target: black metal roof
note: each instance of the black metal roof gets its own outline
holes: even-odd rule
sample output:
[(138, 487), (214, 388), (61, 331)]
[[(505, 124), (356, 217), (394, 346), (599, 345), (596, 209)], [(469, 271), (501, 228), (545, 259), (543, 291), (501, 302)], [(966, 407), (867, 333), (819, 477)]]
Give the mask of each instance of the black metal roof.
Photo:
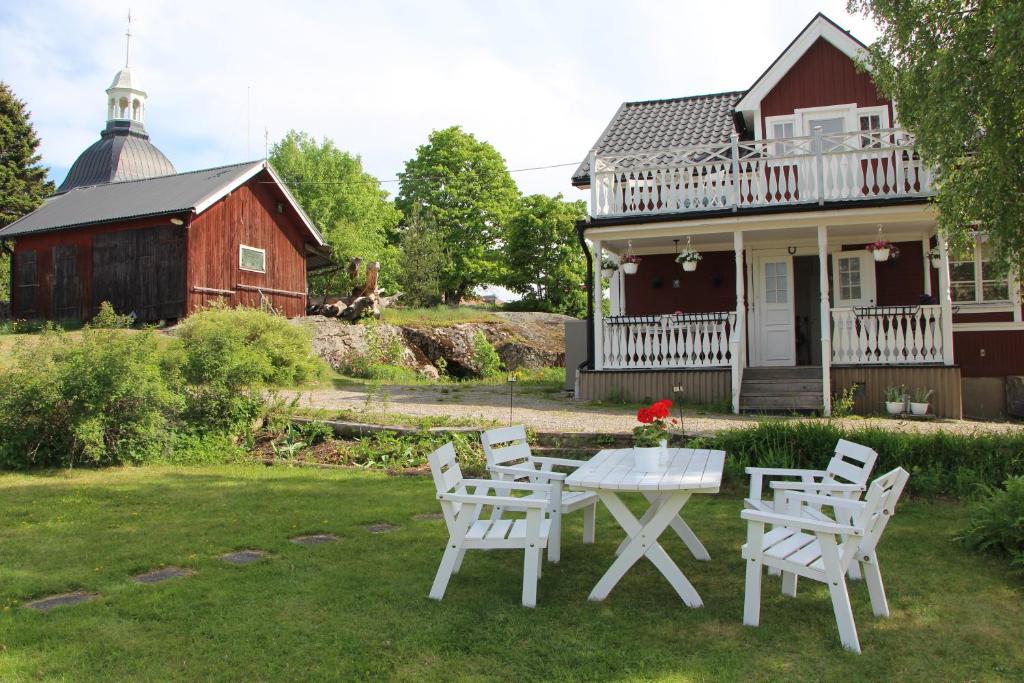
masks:
[[(729, 141), (731, 134), (735, 131), (734, 108), (746, 90), (677, 98), (623, 103), (593, 147), (600, 154), (672, 148)], [(589, 159), (585, 159), (573, 174), (572, 183), (577, 186), (586, 186), (589, 182)]]
[(108, 122), (106, 129), (100, 133), (102, 138), (86, 149), (75, 161), (57, 192), (63, 193), (78, 187), (120, 181), (126, 181), (175, 174), (175, 168), (165, 155), (149, 141), (149, 137), (140, 123), (116, 120)]

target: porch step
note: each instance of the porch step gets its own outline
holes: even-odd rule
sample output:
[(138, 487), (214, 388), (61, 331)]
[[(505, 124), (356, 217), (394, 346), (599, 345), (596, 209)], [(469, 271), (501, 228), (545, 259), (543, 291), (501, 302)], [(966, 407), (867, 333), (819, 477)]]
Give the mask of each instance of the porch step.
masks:
[(740, 397), (740, 410), (747, 412), (767, 412), (818, 411), (823, 409), (822, 394), (823, 389), (821, 367), (813, 366), (792, 367), (748, 368), (744, 371)]

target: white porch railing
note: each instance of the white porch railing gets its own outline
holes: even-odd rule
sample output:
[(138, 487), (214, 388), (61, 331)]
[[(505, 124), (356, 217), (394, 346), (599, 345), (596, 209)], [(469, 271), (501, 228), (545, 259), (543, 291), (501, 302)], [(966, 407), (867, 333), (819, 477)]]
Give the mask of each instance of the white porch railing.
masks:
[(873, 131), (826, 134), (779, 139), (727, 143), (622, 154), (595, 155), (591, 157), (592, 216), (599, 217), (709, 211), (728, 209), (927, 196), (932, 194), (933, 172), (916, 156), (911, 135), (899, 128)]
[(832, 364), (904, 364), (943, 363), (945, 359), (943, 346), (942, 319), (941, 306), (937, 305), (856, 308), (832, 308)]
[(603, 319), (603, 334), (602, 353), (604, 369), (641, 369), (730, 367), (732, 359), (732, 344), (736, 339), (736, 312), (700, 314), (680, 314), (649, 316), (617, 316)]

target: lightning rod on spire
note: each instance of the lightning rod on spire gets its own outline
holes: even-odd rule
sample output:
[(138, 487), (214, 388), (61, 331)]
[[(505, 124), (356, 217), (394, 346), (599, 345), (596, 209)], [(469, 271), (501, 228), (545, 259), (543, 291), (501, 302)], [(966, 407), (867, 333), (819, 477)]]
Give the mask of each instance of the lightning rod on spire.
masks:
[(130, 43), (131, 35), (130, 29), (131, 19), (131, 13), (129, 7), (127, 20), (126, 41), (126, 52), (125, 67), (127, 68), (129, 65)]

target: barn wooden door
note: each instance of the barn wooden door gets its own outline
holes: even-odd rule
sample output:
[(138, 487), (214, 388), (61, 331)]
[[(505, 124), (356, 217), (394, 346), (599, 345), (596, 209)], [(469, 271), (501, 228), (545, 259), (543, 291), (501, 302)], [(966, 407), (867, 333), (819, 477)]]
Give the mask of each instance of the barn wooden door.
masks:
[(175, 226), (153, 228), (96, 235), (93, 248), (93, 307), (96, 311), (101, 301), (110, 301), (118, 313), (132, 313), (140, 321), (152, 321), (182, 317), (184, 311), (185, 291), (185, 245), (183, 229)]
[(81, 317), (80, 294), (80, 288), (77, 264), (78, 250), (77, 245), (56, 245), (52, 250), (53, 276), (51, 316), (55, 319), (77, 319)]
[(30, 318), (39, 316), (37, 299), (39, 288), (37, 265), (37, 253), (33, 251), (21, 251), (14, 254), (14, 286), (12, 294), (12, 313), (15, 318)]

